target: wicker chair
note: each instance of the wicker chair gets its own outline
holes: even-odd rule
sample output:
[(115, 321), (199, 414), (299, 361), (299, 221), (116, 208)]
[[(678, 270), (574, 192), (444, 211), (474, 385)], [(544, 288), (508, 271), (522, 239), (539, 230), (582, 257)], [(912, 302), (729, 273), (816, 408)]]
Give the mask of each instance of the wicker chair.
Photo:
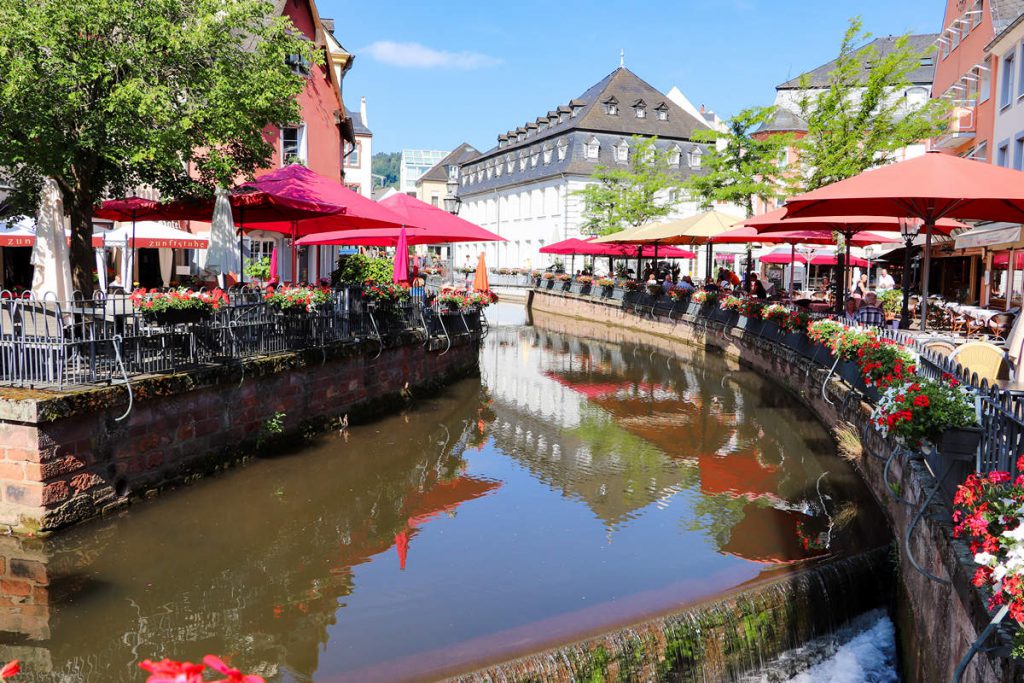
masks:
[(1012, 313), (1000, 313), (991, 317), (988, 321), (988, 327), (995, 339), (1003, 341), (1007, 338), (1014, 322), (1016, 315)]
[(947, 358), (957, 349), (956, 345), (949, 341), (945, 340), (932, 340), (924, 344), (925, 349), (942, 357)]
[(965, 369), (971, 373), (977, 375), (979, 381), (987, 380), (988, 384), (1003, 384), (1010, 379), (1010, 365), (1005, 350), (988, 342), (974, 341), (959, 346), (950, 356), (950, 360), (956, 361)]

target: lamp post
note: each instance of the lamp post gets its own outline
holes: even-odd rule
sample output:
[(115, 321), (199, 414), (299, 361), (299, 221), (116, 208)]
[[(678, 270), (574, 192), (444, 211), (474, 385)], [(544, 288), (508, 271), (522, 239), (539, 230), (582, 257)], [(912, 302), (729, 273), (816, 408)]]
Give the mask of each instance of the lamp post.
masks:
[[(448, 175), (448, 180), (446, 184), (447, 194), (443, 200), (445, 211), (453, 215), (457, 216), (461, 208), (461, 199), (457, 196), (459, 168), (457, 164), (447, 164), (446, 168)], [(447, 250), (448, 254), (448, 270), (451, 282), (453, 285), (455, 281), (454, 269), (455, 267), (454, 246), (450, 243)]]
[(865, 257), (868, 263), (867, 269), (868, 285), (869, 290), (871, 286), (871, 276), (872, 262), (874, 254), (874, 248), (869, 245), (864, 248)]
[(905, 245), (904, 264), (902, 279), (902, 304), (900, 329), (909, 329), (910, 325), (909, 299), (910, 295), (911, 273), (911, 248), (920, 231), (921, 223), (918, 219), (902, 218), (900, 222), (900, 233)]

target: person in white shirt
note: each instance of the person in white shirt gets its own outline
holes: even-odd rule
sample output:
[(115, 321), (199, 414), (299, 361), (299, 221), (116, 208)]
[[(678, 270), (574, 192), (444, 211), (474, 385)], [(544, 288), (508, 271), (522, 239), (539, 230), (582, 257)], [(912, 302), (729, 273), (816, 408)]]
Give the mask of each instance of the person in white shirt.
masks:
[(887, 270), (883, 268), (879, 272), (878, 280), (875, 288), (879, 291), (886, 291), (894, 289), (896, 285), (893, 277), (889, 274)]

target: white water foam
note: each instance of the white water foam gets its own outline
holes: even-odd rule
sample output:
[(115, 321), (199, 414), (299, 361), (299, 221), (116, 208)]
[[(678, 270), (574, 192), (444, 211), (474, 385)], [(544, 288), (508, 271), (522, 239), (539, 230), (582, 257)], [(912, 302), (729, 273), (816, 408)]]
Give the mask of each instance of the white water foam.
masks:
[(832, 636), (818, 639), (785, 653), (762, 668), (759, 672), (741, 678), (742, 683), (819, 683), (823, 681), (830, 683), (897, 683), (899, 679), (896, 660), (895, 628), (889, 616), (880, 609), (861, 616)]

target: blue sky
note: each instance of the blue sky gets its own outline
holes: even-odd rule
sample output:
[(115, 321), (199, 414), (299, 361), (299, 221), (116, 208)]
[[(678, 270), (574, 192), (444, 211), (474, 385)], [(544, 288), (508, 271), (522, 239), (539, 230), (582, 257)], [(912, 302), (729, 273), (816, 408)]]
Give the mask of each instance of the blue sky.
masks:
[(336, 18), (336, 36), (357, 58), (343, 85), (348, 106), (358, 106), (359, 96), (367, 96), (369, 122), (374, 135), (374, 151), (396, 151), (405, 148), (450, 149), (465, 140), (482, 150), (494, 146), (497, 134), (520, 125), (575, 97), (618, 66), (620, 48), (625, 50), (626, 66), (663, 92), (677, 84), (696, 106), (704, 104), (724, 117), (752, 104), (771, 104), (775, 85), (833, 58), (849, 17), (860, 15), (873, 35), (938, 32), (944, 8), (942, 0), (677, 0), (614, 2), (602, 0), (522, 0), (506, 3), (493, 0), (379, 1), (317, 0), (321, 16)]

